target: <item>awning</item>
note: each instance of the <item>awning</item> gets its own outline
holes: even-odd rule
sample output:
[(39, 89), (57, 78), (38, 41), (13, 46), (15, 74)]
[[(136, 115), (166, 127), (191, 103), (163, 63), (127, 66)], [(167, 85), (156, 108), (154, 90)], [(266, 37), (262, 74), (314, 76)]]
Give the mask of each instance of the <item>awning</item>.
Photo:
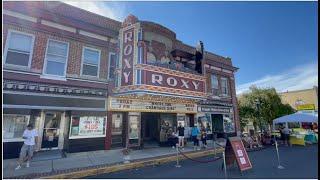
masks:
[(280, 117), (274, 120), (273, 119), (273, 124), (283, 123), (294, 122), (303, 122), (318, 123), (318, 117), (312, 114), (300, 113), (295, 113), (293, 114), (292, 114)]

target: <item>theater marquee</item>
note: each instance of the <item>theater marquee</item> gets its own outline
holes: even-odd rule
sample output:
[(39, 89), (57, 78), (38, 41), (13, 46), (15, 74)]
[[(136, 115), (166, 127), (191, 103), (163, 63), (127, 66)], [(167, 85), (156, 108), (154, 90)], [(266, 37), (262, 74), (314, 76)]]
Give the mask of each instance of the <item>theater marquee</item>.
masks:
[(146, 84), (148, 85), (161, 86), (165, 87), (178, 89), (192, 91), (200, 92), (204, 92), (204, 81), (197, 80), (184, 77), (183, 77), (161, 73), (149, 71), (146, 71)]
[(196, 104), (192, 104), (182, 103), (181, 104), (177, 103), (172, 103), (156, 101), (150, 101), (137, 99), (133, 99), (113, 98), (109, 98), (109, 105), (108, 109), (111, 111), (126, 111), (131, 112), (129, 111), (148, 112), (152, 112), (183, 113), (197, 113), (197, 108)]

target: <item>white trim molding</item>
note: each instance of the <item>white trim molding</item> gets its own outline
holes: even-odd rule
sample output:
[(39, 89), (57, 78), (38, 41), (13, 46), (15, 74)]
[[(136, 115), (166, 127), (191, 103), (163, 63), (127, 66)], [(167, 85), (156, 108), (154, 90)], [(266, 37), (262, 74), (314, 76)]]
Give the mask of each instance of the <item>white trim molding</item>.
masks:
[(101, 40), (108, 41), (109, 41), (109, 37), (104, 36), (100, 35), (85, 31), (81, 30), (79, 30), (79, 34), (90, 37)]
[(71, 32), (76, 33), (76, 28), (74, 28), (67, 26), (57, 23), (45, 20), (41, 20), (41, 24), (52, 27), (58, 29), (67, 31)]
[[(69, 56), (69, 44), (70, 46), (69, 42), (56, 40), (54, 39), (50, 39), (50, 37), (47, 41), (45, 56), (43, 69), (42, 73), (43, 75), (39, 77), (43, 78), (47, 78), (48, 79), (53, 78), (55, 80), (64, 80), (65, 82), (67, 72), (67, 68)], [(56, 42), (63, 43), (67, 44), (67, 51), (65, 64), (64, 71), (64, 75), (61, 76), (57, 75), (47, 74), (46, 71), (48, 58), (47, 60), (47, 54), (49, 46), (49, 42), (51, 41), (55, 41)]]
[[(100, 66), (101, 60), (101, 50), (96, 48), (92, 48), (87, 46), (83, 46), (82, 49), (81, 64), (81, 68), (80, 72), (81, 76), (94, 77), (95, 77), (99, 78), (100, 76), (100, 68), (101, 64)], [(96, 51), (98, 52), (98, 56), (97, 71), (97, 75), (95, 76), (91, 75), (83, 74), (83, 70), (84, 60), (85, 59), (84, 54), (85, 49), (92, 50), (92, 51)], [(93, 66), (95, 65), (90, 65)], [(88, 64), (87, 62), (86, 64)]]
[[(35, 40), (35, 35), (33, 34), (23, 32), (15, 30), (10, 29), (9, 28), (4, 51), (4, 56), (3, 65), (8, 65), (12, 67), (21, 67), (25, 68), (30, 69), (33, 55), (34, 44)], [(7, 64), (7, 54), (9, 46), (9, 42), (11, 38), (11, 33), (15, 33), (20, 34), (27, 36), (31, 36), (32, 40), (31, 41), (31, 45), (29, 55), (28, 66), (17, 65), (11, 64)]]
[(16, 12), (8, 10), (3, 9), (3, 14), (17, 18), (22, 19), (36, 23), (37, 22), (37, 18), (29, 16)]

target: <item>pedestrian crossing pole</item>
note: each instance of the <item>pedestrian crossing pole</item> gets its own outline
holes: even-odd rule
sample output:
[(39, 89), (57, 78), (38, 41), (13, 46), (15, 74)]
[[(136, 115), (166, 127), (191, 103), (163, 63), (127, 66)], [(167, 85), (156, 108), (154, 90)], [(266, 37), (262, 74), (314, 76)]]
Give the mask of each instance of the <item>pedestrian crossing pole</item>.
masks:
[(215, 143), (217, 142), (213, 141), (214, 154), (214, 159), (216, 156), (216, 147)]
[(178, 145), (177, 143), (176, 145), (176, 163), (175, 167), (180, 168), (181, 166), (179, 163), (179, 153), (180, 144)]
[(223, 152), (222, 156), (223, 154), (223, 165), (225, 178), (227, 178), (227, 172), (226, 167), (227, 169), (226, 164), (225, 152)]
[(278, 163), (278, 167), (276, 168), (280, 169), (284, 169), (284, 168), (280, 163), (279, 153), (278, 148), (278, 144), (276, 140), (275, 139), (275, 144), (277, 155)]

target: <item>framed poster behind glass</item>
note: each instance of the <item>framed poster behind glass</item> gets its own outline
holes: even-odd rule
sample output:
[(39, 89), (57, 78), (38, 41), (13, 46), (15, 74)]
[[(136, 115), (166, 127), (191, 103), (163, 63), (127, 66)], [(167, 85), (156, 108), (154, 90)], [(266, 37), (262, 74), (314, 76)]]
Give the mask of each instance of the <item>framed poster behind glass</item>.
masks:
[(130, 115), (129, 113), (128, 130), (128, 146), (131, 147), (136, 146), (140, 146), (140, 116), (138, 115)]

